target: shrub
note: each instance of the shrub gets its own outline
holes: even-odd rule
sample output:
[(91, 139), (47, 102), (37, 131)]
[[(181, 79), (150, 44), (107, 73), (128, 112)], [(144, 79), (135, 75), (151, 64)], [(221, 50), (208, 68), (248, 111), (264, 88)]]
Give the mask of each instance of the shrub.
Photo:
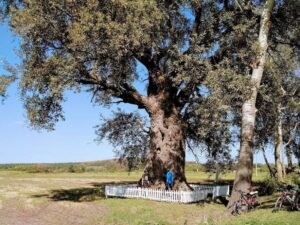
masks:
[(278, 188), (279, 187), (279, 183), (273, 178), (268, 177), (263, 180), (259, 186), (258, 192), (259, 190), (259, 195), (270, 195), (274, 193)]
[(85, 167), (81, 165), (70, 165), (68, 168), (68, 172), (71, 173), (80, 173), (85, 172)]
[(290, 175), (289, 173), (286, 177), (286, 180), (288, 184), (293, 185), (298, 185), (300, 188), (300, 176), (298, 174), (292, 173)]

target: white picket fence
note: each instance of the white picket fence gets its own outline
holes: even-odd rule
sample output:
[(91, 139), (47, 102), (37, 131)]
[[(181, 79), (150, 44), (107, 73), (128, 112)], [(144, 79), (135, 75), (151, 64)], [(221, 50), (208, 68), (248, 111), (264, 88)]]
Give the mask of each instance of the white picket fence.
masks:
[(224, 196), (224, 197), (229, 195), (229, 185), (190, 185), (195, 191), (170, 191), (154, 189), (143, 188), (139, 188), (134, 185), (105, 185), (105, 193), (106, 197), (116, 197), (137, 198), (148, 199), (152, 200), (161, 201), (171, 202), (186, 203), (198, 202), (199, 201), (204, 200), (208, 197), (212, 197), (214, 199), (219, 196)]

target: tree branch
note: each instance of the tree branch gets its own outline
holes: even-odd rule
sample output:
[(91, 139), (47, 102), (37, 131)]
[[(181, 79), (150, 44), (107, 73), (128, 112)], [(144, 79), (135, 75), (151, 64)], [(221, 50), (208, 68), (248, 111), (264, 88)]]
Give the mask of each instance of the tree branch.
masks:
[(145, 50), (142, 54), (142, 56), (137, 56), (139, 55), (134, 52), (132, 52), (133, 57), (135, 58), (143, 64), (147, 69), (152, 68), (153, 68), (155, 64), (153, 59), (151, 49), (145, 49)]
[(235, 0), (236, 3), (242, 12), (243, 12), (243, 9), (241, 5), (238, 0)]
[(189, 141), (187, 139), (187, 145), (189, 149), (195, 158), (197, 163), (199, 164), (200, 161), (197, 155), (191, 145)]
[(295, 126), (292, 131), (292, 134), (288, 141), (284, 146), (285, 147), (286, 147), (292, 142), (295, 137), (296, 132), (297, 128), (300, 123), (300, 122), (297, 122), (295, 125)]
[(294, 47), (300, 48), (300, 42), (298, 41), (291, 40), (289, 41), (284, 41), (280, 40), (277, 38), (275, 38), (274, 42), (278, 44), (288, 45)]
[(199, 5), (195, 10), (195, 20), (194, 22), (192, 31), (189, 36), (189, 41), (190, 46), (188, 50), (183, 53), (186, 54), (190, 54), (195, 46), (196, 44), (196, 43), (195, 39), (198, 33), (199, 35), (200, 31), (200, 27), (202, 14), (202, 8), (200, 4)]
[(114, 97), (116, 97), (122, 99), (124, 103), (128, 103), (136, 105), (140, 108), (146, 108), (147, 102), (148, 102), (147, 97), (142, 95), (133, 87), (126, 83), (122, 84), (118, 87), (114, 85), (109, 84), (106, 80), (101, 79), (100, 77), (96, 75), (91, 73), (84, 69), (83, 65), (80, 70), (81, 74), (84, 75), (84, 78), (79, 78), (77, 81), (78, 83), (83, 84), (95, 85), (97, 88), (95, 89), (94, 94), (95, 96), (95, 92), (103, 90), (104, 91), (111, 91), (114, 93)]
[(196, 90), (197, 92), (197, 85), (194, 83), (190, 83), (192, 84), (187, 84), (185, 88), (181, 89), (177, 96), (178, 100), (179, 103), (181, 107), (183, 107), (187, 104), (185, 103), (190, 103), (189, 98), (190, 100), (190, 98), (195, 92)]

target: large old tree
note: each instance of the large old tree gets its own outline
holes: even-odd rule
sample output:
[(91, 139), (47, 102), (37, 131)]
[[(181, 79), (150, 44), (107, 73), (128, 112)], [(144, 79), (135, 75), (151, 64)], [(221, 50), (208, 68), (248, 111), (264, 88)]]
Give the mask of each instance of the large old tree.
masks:
[[(29, 0), (21, 1), (5, 0), (1, 6), (8, 14), (11, 27), (22, 38), (23, 70), (20, 79), (22, 96), (29, 120), (33, 127), (49, 129), (53, 129), (56, 122), (64, 118), (62, 108), (65, 90), (90, 91), (95, 105), (131, 104), (136, 106), (148, 115), (149, 121), (136, 112), (127, 113), (121, 110), (113, 113), (113, 118), (105, 119), (103, 124), (97, 128), (99, 139), (106, 138), (115, 145), (120, 156), (126, 159), (130, 168), (142, 160), (146, 162), (145, 170), (153, 186), (164, 188), (164, 175), (167, 168), (173, 169), (175, 176), (175, 189), (189, 189), (184, 173), (185, 157), (185, 150), (199, 148), (208, 152), (210, 156), (215, 157), (227, 151), (232, 138), (230, 127), (234, 124), (242, 127), (240, 163), (235, 183), (236, 188), (246, 189), (251, 185), (254, 123), (255, 119), (255, 105), (267, 52), (268, 45), (278, 44), (299, 45), (298, 34), (292, 29), (298, 27), (297, 12), (297, 1), (219, 0), (180, 0), (176, 1), (162, 0), (57, 0), (47, 1)], [(287, 23), (287, 32), (282, 31), (283, 23)], [(241, 110), (244, 99), (249, 99), (243, 106), (243, 121)], [(140, 73), (141, 68), (147, 72)]]
[[(146, 163), (145, 171), (154, 187), (164, 187), (164, 175), (167, 168), (171, 168), (175, 174), (175, 189), (189, 189), (184, 172), (185, 164), (185, 148), (200, 147), (208, 151), (210, 155), (216, 154), (230, 143), (229, 127), (234, 117), (230, 112), (232, 108), (240, 107), (243, 94), (247, 92), (244, 83), (251, 65), (236, 66), (239, 62), (248, 61), (254, 56), (255, 49), (249, 49), (247, 42), (253, 43), (255, 39), (248, 38), (254, 33), (246, 27), (257, 27), (255, 22), (246, 23), (248, 14), (239, 10), (239, 5), (232, 1), (212, 1), (122, 0), (55, 0), (49, 1), (27, 0), (18, 2), (8, 10), (10, 24), (14, 31), (22, 37), (23, 69), (20, 79), (22, 95), (29, 120), (33, 127), (49, 129), (53, 129), (56, 122), (64, 118), (61, 104), (64, 100), (64, 91), (69, 89), (76, 92), (91, 91), (93, 101), (97, 104), (110, 106), (114, 104), (126, 103), (135, 105), (149, 115), (149, 123), (136, 113), (126, 113), (120, 110), (114, 113), (114, 117), (106, 120), (98, 129), (100, 139), (106, 137), (117, 146), (122, 146), (120, 155), (128, 160), (131, 167), (135, 159), (144, 159)], [(144, 67), (147, 72), (142, 74), (137, 71)], [(8, 4), (15, 1), (6, 1)]]

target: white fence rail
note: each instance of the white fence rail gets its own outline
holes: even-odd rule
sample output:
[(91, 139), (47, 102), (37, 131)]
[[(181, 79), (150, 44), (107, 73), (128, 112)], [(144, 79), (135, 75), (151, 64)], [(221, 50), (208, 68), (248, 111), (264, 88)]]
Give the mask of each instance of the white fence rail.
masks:
[(170, 202), (187, 203), (197, 202), (203, 200), (204, 200), (208, 197), (212, 197), (213, 199), (219, 196), (229, 196), (229, 185), (190, 185), (195, 191), (170, 191), (153, 189), (143, 188), (139, 188), (134, 185), (105, 185), (105, 194), (108, 198), (109, 196), (114, 197), (139, 198), (154, 200)]

